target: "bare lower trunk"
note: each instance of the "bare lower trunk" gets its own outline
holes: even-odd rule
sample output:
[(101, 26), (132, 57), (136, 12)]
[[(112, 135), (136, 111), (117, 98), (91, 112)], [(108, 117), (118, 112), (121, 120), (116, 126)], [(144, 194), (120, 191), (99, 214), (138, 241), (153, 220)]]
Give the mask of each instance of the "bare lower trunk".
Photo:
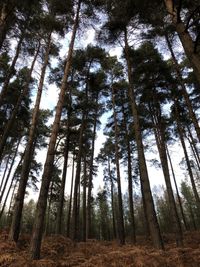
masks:
[[(91, 221), (92, 199), (92, 189), (93, 171), (94, 158), (95, 140), (96, 136), (97, 118), (97, 107), (96, 105), (95, 116), (94, 125), (93, 129), (92, 146), (91, 156), (90, 165), (90, 169), (88, 185), (88, 189), (87, 206), (87, 219), (86, 226), (87, 238), (92, 238), (92, 228)], [(97, 95), (95, 103), (97, 106), (98, 102), (98, 95)]]
[(129, 48), (127, 40), (127, 34), (125, 31), (125, 52), (127, 64), (128, 72), (128, 76), (129, 84), (128, 93), (130, 101), (132, 113), (134, 120), (134, 124), (135, 138), (137, 147), (139, 164), (140, 178), (141, 185), (141, 189), (143, 193), (143, 199), (145, 203), (146, 210), (146, 214), (148, 221), (149, 228), (151, 236), (153, 243), (154, 246), (159, 249), (163, 249), (164, 247), (162, 240), (159, 226), (156, 214), (152, 195), (149, 180), (146, 163), (143, 144), (142, 139), (142, 135), (140, 126), (139, 117), (133, 86), (131, 70), (131, 66), (129, 58)]
[(21, 140), (21, 137), (18, 141), (15, 151), (15, 152), (12, 159), (11, 165), (10, 165), (8, 173), (3, 187), (0, 197), (0, 203), (1, 203), (3, 196), (5, 192), (8, 181), (9, 181), (10, 175), (14, 165), (18, 151)]
[(44, 168), (41, 187), (38, 201), (36, 211), (32, 237), (31, 242), (30, 249), (31, 259), (40, 259), (40, 252), (42, 237), (44, 222), (44, 218), (46, 210), (48, 192), (51, 174), (53, 166), (55, 149), (56, 141), (58, 133), (60, 126), (60, 120), (67, 86), (67, 82), (70, 70), (73, 50), (76, 34), (78, 26), (80, 6), (81, 6), (81, 1), (79, 0), (73, 30), (67, 58), (61, 88), (58, 101), (56, 108), (55, 118), (53, 123), (51, 135), (45, 163)]
[(198, 220), (200, 220), (200, 200), (198, 192), (196, 186), (192, 170), (190, 162), (187, 151), (185, 143), (184, 138), (183, 130), (181, 126), (180, 121), (178, 110), (177, 104), (179, 103), (175, 102), (175, 111), (177, 127), (179, 135), (183, 150), (186, 162), (189, 175), (192, 187), (196, 202), (198, 215)]
[(34, 147), (35, 133), (37, 125), (40, 103), (42, 94), (45, 75), (46, 70), (48, 62), (50, 49), (51, 45), (51, 36), (50, 34), (47, 46), (44, 63), (42, 68), (40, 80), (38, 88), (37, 95), (33, 112), (30, 130), (29, 133), (28, 140), (25, 151), (21, 175), (20, 177), (18, 190), (15, 204), (14, 209), (13, 217), (9, 235), (9, 239), (14, 241), (17, 242), (19, 237), (21, 221), (25, 194), (27, 184), (30, 170), (30, 167), (32, 159), (34, 152)]
[(169, 152), (168, 148), (166, 146), (166, 150), (169, 161), (171, 168), (173, 178), (176, 190), (176, 192), (179, 204), (181, 214), (183, 221), (183, 225), (184, 223), (185, 230), (189, 230), (188, 226), (184, 212), (182, 203), (178, 188), (175, 175), (173, 166)]
[(74, 154), (73, 157), (72, 171), (71, 184), (70, 196), (68, 208), (67, 225), (67, 229), (66, 231), (67, 237), (70, 237), (70, 228), (71, 218), (72, 202), (73, 186), (74, 182), (73, 184), (74, 180), (74, 162), (75, 164)]
[(74, 184), (73, 210), (72, 219), (72, 239), (75, 241), (79, 240), (78, 239), (78, 229), (79, 211), (78, 204), (79, 206), (78, 196), (78, 192), (80, 184), (81, 165), (82, 154), (83, 146), (83, 135), (85, 127), (85, 114), (83, 114), (82, 119), (82, 121), (79, 136), (79, 140), (78, 145), (79, 143), (79, 148), (77, 158), (76, 172)]
[(125, 244), (125, 235), (124, 224), (123, 205), (122, 201), (121, 182), (120, 166), (119, 157), (119, 144), (118, 131), (117, 118), (115, 102), (115, 94), (113, 86), (112, 89), (112, 103), (114, 120), (115, 142), (115, 161), (117, 173), (117, 179), (118, 197), (118, 219), (117, 217), (118, 225), (118, 232), (121, 246)]

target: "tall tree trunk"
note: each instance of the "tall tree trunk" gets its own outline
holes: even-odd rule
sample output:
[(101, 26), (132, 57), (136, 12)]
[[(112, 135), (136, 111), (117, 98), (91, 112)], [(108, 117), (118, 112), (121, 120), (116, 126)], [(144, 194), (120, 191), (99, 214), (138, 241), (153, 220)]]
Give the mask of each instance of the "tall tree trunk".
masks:
[(110, 160), (108, 157), (108, 168), (109, 176), (111, 187), (111, 202), (112, 212), (112, 216), (113, 232), (113, 237), (115, 240), (117, 236), (116, 231), (116, 219), (115, 212), (114, 197), (114, 184), (112, 178), (111, 171)]
[(98, 101), (98, 97), (99, 99), (98, 93), (95, 102), (96, 107), (95, 110), (95, 115), (93, 129), (92, 140), (91, 157), (90, 164), (90, 168), (88, 184), (88, 188), (87, 205), (87, 215), (86, 230), (87, 238), (92, 238), (92, 231), (91, 218), (92, 200), (92, 189), (93, 171), (94, 156), (95, 144), (96, 134), (97, 122), (97, 118), (98, 106), (97, 108)]
[(24, 88), (19, 96), (16, 104), (8, 121), (3, 132), (3, 135), (1, 136), (0, 147), (0, 158), (2, 157), (3, 151), (6, 144), (7, 139), (11, 130), (15, 119), (19, 108), (23, 99), (26, 95), (28, 93), (30, 81), (31, 81), (31, 77), (34, 67), (39, 51), (40, 47), (40, 45), (39, 45), (34, 57), (30, 70), (28, 74), (27, 80)]
[(56, 234), (61, 234), (62, 232), (62, 225), (63, 213), (64, 199), (65, 187), (67, 172), (68, 159), (69, 149), (69, 123), (68, 121), (67, 128), (67, 135), (65, 140), (64, 155), (64, 160), (62, 176), (60, 189), (58, 203), (57, 211), (56, 226)]
[(42, 178), (42, 182), (38, 201), (35, 218), (34, 226), (33, 231), (30, 248), (31, 258), (34, 259), (40, 259), (40, 251), (44, 222), (44, 217), (46, 209), (48, 192), (51, 174), (53, 166), (55, 147), (60, 124), (60, 120), (63, 106), (64, 98), (66, 91), (67, 86), (67, 82), (70, 70), (73, 50), (79, 19), (79, 13), (81, 4), (81, 0), (79, 0), (76, 15), (72, 32), (71, 42), (70, 42), (68, 54), (65, 67), (59, 98), (56, 108), (56, 112), (51, 134), (49, 145)]
[(128, 173), (128, 184), (129, 202), (129, 211), (130, 215), (131, 233), (131, 240), (134, 245), (136, 242), (136, 237), (135, 224), (134, 211), (133, 198), (133, 194), (132, 169), (131, 149), (130, 144), (128, 130), (126, 117), (125, 112), (124, 105), (122, 104), (123, 121), (125, 133), (125, 140), (127, 149)]
[(149, 110), (154, 128), (154, 132), (157, 146), (161, 162), (164, 177), (167, 191), (169, 205), (170, 211), (170, 216), (172, 221), (172, 225), (173, 231), (176, 237), (176, 242), (177, 246), (182, 246), (183, 244), (183, 238), (181, 226), (179, 218), (175, 201), (172, 187), (170, 177), (169, 168), (167, 159), (166, 148), (164, 126), (163, 120), (161, 116), (161, 111), (160, 107), (155, 111), (153, 107), (149, 104)]
[(131, 65), (129, 57), (129, 47), (127, 39), (127, 33), (125, 30), (125, 55), (127, 64), (129, 85), (128, 92), (129, 97), (132, 111), (132, 113), (134, 120), (134, 124), (135, 136), (138, 154), (139, 166), (140, 175), (141, 189), (143, 193), (144, 206), (146, 207), (146, 214), (148, 221), (149, 228), (151, 236), (153, 243), (154, 246), (159, 249), (164, 249), (164, 247), (157, 218), (156, 214), (152, 195), (149, 180), (148, 174), (145, 157), (144, 150), (144, 146), (143, 146), (141, 129), (139, 120), (139, 116), (136, 103), (135, 94), (133, 86), (131, 70)]
[(115, 94), (113, 86), (112, 87), (112, 106), (114, 119), (114, 123), (115, 141), (114, 139), (115, 145), (115, 161), (117, 173), (117, 179), (118, 197), (118, 217), (119, 215), (117, 222), (118, 220), (118, 232), (121, 246), (125, 244), (125, 235), (124, 224), (123, 205), (122, 201), (121, 182), (120, 166), (119, 157), (119, 139), (118, 134), (119, 134), (117, 122), (116, 106), (115, 101)]
[(175, 175), (173, 166), (170, 154), (169, 153), (168, 147), (166, 145), (166, 150), (170, 165), (171, 169), (174, 182), (176, 190), (176, 192), (179, 204), (181, 214), (183, 221), (184, 226), (187, 232), (188, 229), (189, 230), (188, 226), (184, 212), (182, 203), (178, 188)]
[(83, 114), (82, 117), (81, 128), (80, 126), (79, 140), (78, 145), (79, 143), (79, 148), (77, 158), (76, 173), (74, 183), (73, 205), (72, 218), (72, 239), (75, 241), (79, 240), (78, 239), (78, 235), (79, 231), (78, 227), (79, 215), (79, 211), (78, 204), (79, 206), (78, 196), (78, 192), (80, 184), (81, 165), (82, 154), (83, 146), (83, 135), (85, 128), (85, 114)]
[(200, 142), (200, 129), (196, 115), (194, 111), (189, 97), (187, 91), (185, 84), (183, 80), (180, 68), (178, 62), (176, 58), (171, 44), (169, 38), (166, 33), (166, 35), (165, 36), (168, 47), (171, 54), (174, 65), (174, 66), (177, 76), (178, 81), (181, 87), (181, 91), (185, 101), (186, 105), (188, 109), (189, 115), (192, 121), (196, 131), (197, 136)]
[(190, 162), (187, 151), (184, 139), (184, 136), (182, 127), (180, 123), (180, 119), (178, 111), (178, 104), (176, 100), (175, 101), (175, 112), (177, 127), (179, 135), (179, 136), (183, 150), (186, 162), (189, 175), (193, 191), (194, 194), (197, 207), (198, 216), (198, 220), (200, 220), (200, 200), (199, 196), (194, 179)]
[(37, 93), (35, 104), (33, 111), (32, 119), (27, 143), (26, 146), (24, 157), (22, 168), (21, 176), (20, 177), (18, 190), (15, 203), (13, 216), (12, 218), (12, 222), (9, 234), (9, 239), (14, 241), (17, 242), (19, 237), (21, 220), (22, 216), (22, 213), (24, 202), (25, 193), (28, 180), (32, 158), (34, 153), (34, 149), (35, 131), (36, 131), (40, 105), (43, 88), (44, 80), (47, 66), (49, 58), (49, 56), (51, 45), (51, 33), (48, 38), (46, 51), (45, 55), (44, 62), (41, 72), (40, 80)]
[(82, 203), (83, 201), (82, 208), (82, 213), (83, 211), (82, 218), (83, 222), (82, 227), (82, 241), (85, 242), (86, 242), (86, 237), (87, 239), (86, 232), (86, 222), (87, 214), (86, 207), (87, 191), (87, 163), (86, 152), (84, 155), (84, 161), (83, 178), (83, 190)]
[(68, 209), (67, 224), (67, 228), (66, 233), (67, 237), (70, 237), (70, 226), (71, 218), (72, 202), (73, 187), (74, 181), (74, 173), (75, 157), (73, 153), (72, 173), (71, 180), (71, 185), (70, 196)]
[(177, 33), (184, 49), (186, 55), (194, 71), (194, 73), (199, 85), (200, 85), (200, 55), (197, 53), (195, 53), (195, 45), (186, 27), (182, 21), (181, 22), (180, 14), (178, 14), (178, 12), (176, 8), (174, 8), (174, 1), (172, 0), (164, 0), (166, 7), (167, 10), (171, 17), (173, 25), (174, 25)]

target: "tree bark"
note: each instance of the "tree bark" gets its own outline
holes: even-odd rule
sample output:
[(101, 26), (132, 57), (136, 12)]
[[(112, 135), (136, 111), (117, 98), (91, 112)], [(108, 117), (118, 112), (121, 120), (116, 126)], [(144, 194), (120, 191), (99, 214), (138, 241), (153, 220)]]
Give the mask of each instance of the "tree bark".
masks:
[(161, 111), (160, 106), (158, 110), (154, 112), (154, 108), (149, 104), (149, 110), (154, 128), (154, 132), (157, 146), (161, 162), (164, 177), (167, 191), (169, 205), (170, 211), (170, 216), (172, 221), (172, 225), (173, 231), (176, 237), (176, 242), (177, 246), (183, 246), (183, 238), (181, 226), (179, 218), (175, 201), (172, 187), (170, 178), (169, 169), (167, 158), (166, 148), (165, 137), (164, 127), (161, 115)]
[(97, 109), (98, 99), (98, 93), (95, 102), (96, 107), (95, 110), (95, 114), (93, 130), (92, 141), (91, 157), (90, 164), (90, 168), (88, 184), (88, 189), (87, 206), (87, 221), (86, 226), (87, 238), (92, 238), (92, 232), (91, 217), (91, 213), (92, 205), (91, 207), (92, 197), (92, 189), (93, 171), (94, 156), (95, 144), (96, 135), (97, 121), (97, 115), (98, 107)]
[(42, 178), (42, 182), (38, 201), (36, 211), (34, 226), (33, 231), (30, 248), (31, 259), (40, 259), (40, 251), (44, 222), (44, 218), (46, 209), (48, 192), (51, 174), (52, 169), (53, 165), (56, 141), (59, 129), (62, 110), (65, 95), (67, 86), (67, 82), (70, 70), (72, 58), (73, 49), (79, 20), (79, 13), (81, 4), (81, 0), (79, 0), (77, 8), (75, 20), (72, 32), (71, 42), (70, 42), (68, 54), (65, 67), (64, 74), (61, 86), (58, 103), (57, 102), (55, 118), (53, 124), (50, 140), (45, 163), (44, 170)]
[(9, 168), (9, 170), (4, 184), (0, 197), (0, 204), (1, 202), (6, 189), (7, 184), (9, 180), (11, 172), (13, 168), (16, 158), (19, 147), (21, 141), (21, 137), (18, 141), (14, 154), (12, 159), (11, 164)]
[(112, 105), (114, 121), (114, 126), (115, 138), (114, 143), (115, 141), (115, 161), (117, 173), (117, 179), (118, 197), (118, 216), (119, 216), (117, 220), (118, 222), (118, 231), (120, 244), (123, 245), (125, 244), (125, 235), (124, 224), (123, 205), (122, 199), (121, 184), (120, 163), (119, 160), (119, 143), (117, 119), (116, 109), (115, 98), (115, 94), (113, 86), (112, 87)]
[(171, 159), (171, 155), (170, 157), (169, 151), (166, 145), (166, 150), (170, 165), (171, 169), (174, 182), (176, 190), (176, 192), (178, 200), (181, 213), (181, 214), (183, 221), (184, 226), (186, 231), (190, 230), (189, 229), (186, 219), (184, 212), (182, 203), (178, 188), (175, 175), (173, 165)]
[(174, 66), (177, 76), (178, 81), (181, 87), (181, 91), (185, 101), (186, 105), (188, 109), (189, 115), (192, 121), (195, 128), (196, 133), (199, 140), (200, 142), (200, 129), (196, 115), (193, 109), (192, 104), (188, 95), (186, 87), (182, 77), (181, 71), (177, 60), (174, 53), (173, 49), (168, 36), (166, 35), (165, 34), (166, 41), (171, 54), (174, 65)]
[(26, 188), (29, 176), (30, 168), (31, 163), (34, 152), (34, 148), (35, 132), (36, 131), (40, 105), (42, 94), (45, 75), (48, 62), (51, 45), (51, 35), (50, 33), (48, 40), (45, 56), (44, 63), (41, 72), (40, 80), (37, 93), (35, 104), (33, 111), (32, 119), (28, 138), (28, 143), (27, 141), (23, 162), (21, 175), (20, 177), (18, 190), (15, 202), (14, 211), (12, 219), (12, 222), (9, 234), (9, 239), (14, 241), (17, 242), (19, 237), (22, 214), (22, 213)]
[(68, 209), (67, 224), (67, 229), (66, 231), (67, 237), (70, 237), (70, 226), (71, 218), (72, 202), (73, 187), (74, 181), (74, 170), (75, 156), (73, 155), (72, 171), (71, 181), (71, 185), (70, 196)]
[(195, 46), (193, 41), (183, 22), (182, 22), (180, 17), (176, 9), (175, 7), (174, 9), (174, 1), (172, 0), (164, 0), (166, 7), (168, 13), (170, 14), (172, 22), (175, 27), (177, 33), (184, 49), (186, 55), (194, 71), (195, 76), (199, 85), (200, 85), (200, 55), (197, 53), (195, 53)]
[(192, 174), (192, 169), (190, 163), (190, 162), (187, 151), (185, 143), (184, 138), (183, 130), (180, 123), (180, 118), (179, 116), (177, 104), (178, 104), (176, 100), (175, 101), (175, 112), (177, 128), (179, 135), (179, 136), (183, 150), (186, 162), (189, 175), (193, 191), (194, 194), (197, 207), (198, 216), (198, 220), (200, 220), (200, 200), (199, 196), (194, 179), (193, 172)]
[[(64, 160), (62, 176), (61, 184), (60, 189), (58, 203), (57, 211), (56, 228), (56, 234), (61, 234), (62, 232), (62, 228), (63, 210), (64, 202), (65, 196), (64, 198), (66, 180), (67, 172), (68, 159), (69, 149), (69, 122), (68, 120), (67, 129), (67, 134), (65, 142), (64, 153)], [(69, 121), (69, 116), (68, 119)]]
[(148, 221), (149, 228), (153, 244), (157, 249), (164, 249), (164, 247), (157, 218), (156, 214), (152, 195), (149, 180), (148, 174), (145, 157), (144, 150), (144, 146), (143, 146), (141, 129), (139, 120), (139, 116), (136, 103), (135, 94), (133, 86), (131, 70), (131, 66), (129, 56), (129, 47), (127, 39), (127, 33), (125, 30), (125, 55), (127, 64), (129, 85), (128, 92), (128, 93), (130, 101), (132, 113), (134, 120), (134, 124), (135, 136), (138, 154), (139, 164), (140, 175), (141, 189), (143, 193), (143, 199), (145, 203), (144, 204), (146, 208), (146, 214)]
[(78, 192), (80, 184), (81, 165), (82, 154), (83, 146), (83, 135), (85, 128), (85, 115), (86, 115), (83, 111), (82, 119), (79, 136), (79, 140), (78, 145), (79, 143), (79, 148), (77, 158), (76, 173), (74, 183), (74, 192), (73, 203), (72, 222), (72, 239), (75, 241), (79, 240), (78, 239), (78, 229), (79, 211), (78, 204), (79, 206), (78, 196)]
[(128, 130), (126, 118), (125, 111), (123, 103), (122, 105), (123, 121), (125, 133), (125, 140), (127, 149), (128, 165), (128, 184), (129, 202), (129, 211), (130, 215), (131, 233), (131, 240), (134, 245), (136, 242), (136, 235), (135, 226), (134, 209), (133, 198), (133, 194), (132, 169), (131, 149), (130, 144)]

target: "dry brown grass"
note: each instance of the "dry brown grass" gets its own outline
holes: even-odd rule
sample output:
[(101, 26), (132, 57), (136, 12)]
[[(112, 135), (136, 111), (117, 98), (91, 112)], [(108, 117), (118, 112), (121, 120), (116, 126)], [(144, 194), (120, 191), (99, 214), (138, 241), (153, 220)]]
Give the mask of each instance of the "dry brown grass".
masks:
[(3, 232), (0, 235), (0, 267), (73, 267), (77, 266), (82, 267), (145, 267), (200, 267), (200, 232), (186, 233), (184, 247), (182, 248), (176, 248), (175, 244), (173, 241), (173, 236), (165, 236), (166, 246), (166, 250), (162, 251), (156, 250), (152, 248), (150, 241), (146, 241), (142, 238), (138, 238), (138, 244), (135, 246), (128, 244), (124, 246), (120, 246), (115, 242), (101, 242), (94, 240), (89, 240), (85, 243), (81, 242), (76, 244), (69, 239), (62, 236), (53, 236), (45, 238), (42, 245), (42, 249), (41, 253), (42, 259), (38, 261), (33, 261), (29, 260), (29, 254), (28, 249), (30, 241), (30, 236), (22, 236), (18, 245), (12, 242), (7, 242), (7, 233)]

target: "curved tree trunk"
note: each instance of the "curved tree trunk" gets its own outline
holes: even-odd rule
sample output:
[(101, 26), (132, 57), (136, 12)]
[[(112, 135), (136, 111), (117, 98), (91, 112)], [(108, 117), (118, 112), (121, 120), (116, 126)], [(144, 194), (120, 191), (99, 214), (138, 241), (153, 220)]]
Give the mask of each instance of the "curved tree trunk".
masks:
[(71, 66), (72, 55), (79, 19), (79, 13), (81, 4), (81, 0), (79, 0), (77, 8), (76, 15), (72, 32), (72, 35), (67, 58), (60, 92), (58, 102), (56, 107), (56, 111), (55, 118), (53, 124), (50, 140), (43, 172), (42, 181), (36, 212), (34, 226), (33, 231), (30, 248), (31, 259), (40, 259), (40, 251), (44, 222), (44, 218), (46, 209), (48, 192), (51, 174), (53, 166), (55, 147), (60, 124), (60, 120), (63, 106), (64, 102), (64, 98), (66, 91), (67, 86), (67, 82)]

